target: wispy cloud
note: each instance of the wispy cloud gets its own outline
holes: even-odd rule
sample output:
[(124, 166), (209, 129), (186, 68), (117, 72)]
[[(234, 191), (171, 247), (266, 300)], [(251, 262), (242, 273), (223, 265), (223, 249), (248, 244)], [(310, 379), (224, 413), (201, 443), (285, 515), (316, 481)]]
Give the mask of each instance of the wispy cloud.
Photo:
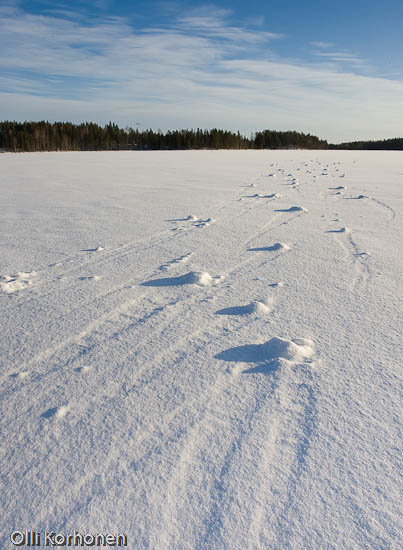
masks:
[(143, 126), (167, 128), (199, 126), (204, 127), (219, 126), (248, 132), (266, 127), (307, 131), (335, 140), (395, 135), (403, 124), (403, 82), (358, 73), (360, 57), (328, 44), (315, 54), (316, 62), (280, 58), (273, 53), (277, 41), (286, 38), (261, 28), (232, 24), (229, 11), (215, 10), (210, 8), (180, 14), (168, 24), (136, 30), (124, 18), (104, 17), (90, 22), (63, 14), (33, 15), (16, 9), (0, 12), (1, 68), (0, 118), (95, 120), (101, 122), (113, 120), (124, 125), (142, 121)]
[(316, 48), (329, 48), (334, 47), (334, 44), (330, 42), (317, 41), (313, 41), (309, 43)]
[(326, 58), (328, 61), (340, 63), (348, 63), (356, 65), (358, 67), (364, 67), (368, 65), (365, 62), (360, 56), (344, 51), (330, 51), (328, 52), (314, 52), (314, 55), (319, 57)]
[(356, 68), (368, 68), (369, 64), (359, 55), (348, 51), (344, 49), (340, 50), (334, 50), (335, 46), (333, 43), (329, 42), (314, 41), (309, 43), (316, 49), (312, 52), (314, 56), (323, 58), (329, 62), (334, 63), (355, 65)]
[(277, 33), (262, 31), (250, 30), (237, 26), (228, 25), (227, 18), (231, 12), (228, 10), (203, 10), (197, 9), (184, 16), (179, 17), (175, 23), (177, 27), (187, 32), (194, 34), (200, 33), (208, 37), (214, 37), (234, 42), (239, 41), (244, 45), (247, 43), (261, 43), (270, 40), (282, 38), (284, 35)]

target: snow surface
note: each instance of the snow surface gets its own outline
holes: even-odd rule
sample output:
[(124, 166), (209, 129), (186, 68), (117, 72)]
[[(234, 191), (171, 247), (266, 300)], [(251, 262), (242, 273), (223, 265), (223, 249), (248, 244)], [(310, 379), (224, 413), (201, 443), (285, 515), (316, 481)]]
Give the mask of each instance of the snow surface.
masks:
[(145, 152), (2, 154), (0, 187), (1, 449), (1, 548), (10, 549), (9, 534), (15, 529), (53, 530), (66, 533), (127, 533), (130, 549), (396, 550), (401, 540), (400, 446), (403, 283), (403, 155), (397, 152), (287, 151), (202, 151), (198, 152)]

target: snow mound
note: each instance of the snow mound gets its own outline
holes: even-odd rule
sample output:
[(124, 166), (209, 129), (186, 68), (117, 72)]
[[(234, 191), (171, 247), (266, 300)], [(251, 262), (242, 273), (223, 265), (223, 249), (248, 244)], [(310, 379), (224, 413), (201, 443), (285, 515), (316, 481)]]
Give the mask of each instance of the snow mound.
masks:
[(196, 223), (193, 224), (194, 227), (202, 228), (207, 227), (212, 223), (216, 222), (215, 221), (213, 218), (210, 217), (204, 220), (199, 218), (197, 220), (196, 218)]
[(270, 313), (272, 304), (270, 304), (267, 302), (256, 301), (252, 301), (251, 303), (246, 306), (246, 312), (252, 314), (260, 314), (264, 315)]
[(348, 227), (340, 227), (342, 228), (326, 231), (329, 233), (349, 233), (350, 231)]
[(65, 417), (69, 411), (69, 409), (68, 405), (61, 405), (63, 406), (56, 407), (49, 409), (42, 414), (42, 418), (47, 419), (55, 418), (57, 419), (61, 419)]
[(259, 300), (255, 300), (250, 303), (246, 305), (239, 306), (235, 306), (222, 309), (216, 312), (217, 314), (222, 315), (239, 315), (239, 316), (255, 314), (258, 315), (265, 315), (271, 312), (273, 308), (274, 298), (269, 299), (260, 301)]
[(63, 405), (58, 408), (55, 414), (55, 417), (59, 419), (65, 417), (68, 411), (68, 407), (67, 405)]
[(203, 272), (194, 271), (176, 277), (157, 279), (150, 280), (142, 283), (141, 282), (142, 286), (162, 287), (169, 286), (195, 285), (202, 286), (209, 286), (219, 284), (225, 278), (222, 276), (217, 276), (213, 277), (207, 272)]
[(299, 211), (304, 212), (308, 212), (308, 210), (302, 206), (296, 205), (297, 206), (293, 206), (288, 209), (289, 212)]
[(274, 210), (277, 212), (282, 212), (286, 213), (295, 212), (307, 212), (309, 211), (305, 208), (301, 206), (297, 205), (287, 208)]
[(288, 245), (284, 243), (278, 242), (270, 246), (258, 247), (248, 249), (249, 251), (260, 252), (270, 252), (279, 251), (281, 250), (286, 251), (290, 249), (289, 245)]
[(86, 365), (79, 367), (76, 369), (76, 372), (83, 374), (84, 374), (88, 373), (91, 369), (91, 367)]
[(271, 250), (271, 251), (284, 250), (289, 250), (290, 248), (290, 246), (285, 243), (279, 242), (276, 243), (271, 246), (267, 248)]
[(271, 193), (273, 194), (265, 195), (264, 194), (263, 198), (273, 199), (276, 198), (280, 198), (280, 194), (278, 193)]
[(311, 357), (314, 352), (314, 345), (311, 340), (300, 338), (289, 340), (279, 337), (273, 337), (273, 338), (261, 346), (261, 352), (263, 357), (267, 360), (284, 359), (293, 362), (302, 362)]
[(269, 284), (270, 287), (275, 288), (280, 288), (284, 287), (284, 283), (283, 281), (279, 281), (277, 282), (276, 282)]
[(17, 291), (22, 290), (32, 285), (32, 278), (36, 276), (36, 272), (17, 272), (16, 274), (9, 276), (0, 276), (0, 290), (8, 294), (13, 293)]
[(183, 276), (183, 282), (187, 284), (195, 284), (201, 286), (209, 286), (213, 284), (214, 280), (208, 272), (189, 272), (189, 273)]
[(188, 252), (188, 253), (173, 259), (164, 264), (162, 264), (159, 268), (159, 270), (163, 271), (167, 271), (173, 267), (177, 265), (182, 263), (183, 264), (187, 263), (193, 254), (192, 252)]

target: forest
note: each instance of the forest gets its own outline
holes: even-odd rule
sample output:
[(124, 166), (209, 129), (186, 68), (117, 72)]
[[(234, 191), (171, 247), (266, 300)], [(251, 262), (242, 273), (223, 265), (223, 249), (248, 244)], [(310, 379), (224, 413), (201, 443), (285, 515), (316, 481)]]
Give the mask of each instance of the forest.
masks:
[(375, 141), (358, 141), (343, 143), (336, 145), (330, 144), (328, 149), (349, 150), (403, 150), (403, 138), (393, 138), (391, 139), (387, 139)]
[(292, 131), (277, 131), (265, 130), (261, 132), (257, 132), (248, 138), (239, 133), (218, 129), (186, 129), (163, 132), (150, 129), (142, 130), (127, 127), (123, 129), (111, 122), (103, 127), (97, 124), (89, 122), (78, 124), (67, 122), (57, 122), (51, 123), (46, 121), (32, 122), (0, 121), (0, 150), (16, 152), (51, 151), (91, 151), (114, 150), (175, 150), (198, 149), (258, 149), (269, 148), (273, 149), (294, 148), (325, 149), (329, 146), (327, 142), (309, 134)]
[(46, 121), (30, 122), (2, 121), (0, 125), (0, 151), (17, 152), (52, 151), (94, 151), (117, 150), (177, 150), (200, 149), (323, 149), (378, 150), (403, 150), (403, 138), (396, 138), (377, 141), (359, 141), (337, 144), (331, 144), (313, 135), (295, 131), (281, 131), (269, 130), (259, 131), (247, 137), (235, 132), (219, 129), (190, 129), (172, 130), (165, 132), (148, 129), (142, 130), (129, 127), (121, 128), (116, 124), (111, 122), (103, 126), (90, 122), (75, 124), (68, 122), (50, 122)]

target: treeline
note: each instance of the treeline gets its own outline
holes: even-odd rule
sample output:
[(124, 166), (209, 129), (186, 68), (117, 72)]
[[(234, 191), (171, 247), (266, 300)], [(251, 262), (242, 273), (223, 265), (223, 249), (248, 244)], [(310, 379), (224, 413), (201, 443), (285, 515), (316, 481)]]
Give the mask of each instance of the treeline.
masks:
[(403, 150), (403, 138), (392, 138), (394, 139), (389, 139), (374, 141), (356, 141), (347, 143), (343, 143), (336, 145), (331, 143), (329, 146), (330, 149), (357, 150)]
[(261, 149), (267, 148), (274, 149), (298, 148), (311, 149), (327, 149), (328, 145), (327, 141), (321, 140), (317, 137), (309, 134), (300, 133), (295, 131), (276, 131), (266, 130), (262, 132), (258, 132), (254, 135), (253, 144), (254, 148)]
[(267, 130), (254, 134), (248, 138), (238, 133), (217, 129), (205, 130), (200, 129), (192, 130), (177, 130), (164, 133), (160, 131), (134, 129), (129, 127), (123, 129), (114, 123), (110, 123), (102, 127), (97, 124), (86, 122), (78, 125), (67, 122), (59, 122), (51, 123), (46, 121), (34, 122), (25, 122), (5, 121), (0, 123), (0, 150), (16, 152), (51, 151), (149, 150), (223, 149), (260, 149), (267, 148), (276, 149), (293, 148), (324, 149), (328, 147), (327, 142), (309, 134), (292, 131), (275, 131)]

